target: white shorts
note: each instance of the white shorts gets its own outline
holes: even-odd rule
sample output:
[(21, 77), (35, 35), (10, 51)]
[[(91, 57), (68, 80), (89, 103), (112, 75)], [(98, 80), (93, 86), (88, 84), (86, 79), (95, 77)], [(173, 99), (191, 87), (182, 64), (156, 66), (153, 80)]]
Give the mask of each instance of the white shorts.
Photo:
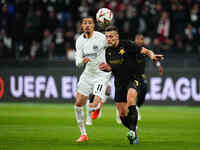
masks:
[(89, 96), (91, 94), (98, 96), (103, 100), (106, 99), (106, 89), (109, 83), (110, 79), (110, 74), (91, 74), (83, 72), (82, 75), (81, 75), (78, 83), (77, 92), (84, 95), (85, 96)]

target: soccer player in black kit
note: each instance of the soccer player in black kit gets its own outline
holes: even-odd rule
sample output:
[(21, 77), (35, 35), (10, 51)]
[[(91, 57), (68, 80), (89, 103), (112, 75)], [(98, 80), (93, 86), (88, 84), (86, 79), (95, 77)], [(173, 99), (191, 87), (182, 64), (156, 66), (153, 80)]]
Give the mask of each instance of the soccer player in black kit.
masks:
[[(136, 55), (136, 60), (137, 70), (136, 70), (137, 72), (135, 76), (134, 85), (135, 93), (134, 91), (134, 96), (137, 101), (136, 102), (136, 106), (138, 113), (138, 120), (141, 120), (141, 116), (139, 112), (139, 108), (143, 105), (145, 101), (145, 97), (147, 92), (147, 79), (145, 73), (146, 60), (146, 56), (140, 53)], [(141, 34), (137, 34), (134, 41), (137, 46), (141, 46), (141, 47), (145, 45), (144, 42), (144, 36)], [(158, 61), (154, 63), (156, 64), (156, 65), (161, 76), (162, 74), (163, 76), (164, 70), (160, 62)]]
[(137, 45), (133, 42), (128, 40), (124, 41), (123, 40), (119, 40), (119, 36), (117, 28), (114, 26), (109, 26), (108, 28), (107, 26), (105, 33), (108, 45), (108, 47), (106, 50), (106, 58), (107, 64), (103, 63), (99, 64), (99, 69), (103, 71), (112, 71), (113, 74), (115, 78), (115, 100), (116, 106), (119, 112), (121, 120), (124, 126), (128, 128), (129, 130), (128, 134), (127, 135), (128, 139), (131, 143), (129, 144), (138, 143), (138, 140), (135, 132), (138, 118), (137, 119), (138, 115), (136, 108), (136, 101), (134, 95), (134, 81), (136, 77), (138, 67), (136, 61), (136, 55), (141, 53), (142, 54), (147, 55), (151, 60), (156, 61), (163, 59), (163, 55), (157, 55), (155, 54), (151, 51), (143, 47), (141, 47)]
[[(146, 56), (142, 54), (138, 54), (136, 55), (136, 59), (137, 67), (138, 65), (136, 72), (137, 70), (136, 78), (134, 83), (136, 84), (134, 85), (137, 92), (137, 104), (135, 104), (139, 107), (140, 107), (144, 104), (145, 98), (145, 96), (147, 92), (147, 80), (145, 74), (146, 58)], [(140, 46), (144, 46), (144, 38), (142, 34), (137, 34), (135, 38), (135, 41), (136, 45)], [(156, 65), (161, 76), (162, 74), (163, 76), (164, 71), (163, 67), (162, 67), (160, 62), (158, 61), (154, 63), (156, 64)], [(138, 120), (140, 120), (139, 118)]]

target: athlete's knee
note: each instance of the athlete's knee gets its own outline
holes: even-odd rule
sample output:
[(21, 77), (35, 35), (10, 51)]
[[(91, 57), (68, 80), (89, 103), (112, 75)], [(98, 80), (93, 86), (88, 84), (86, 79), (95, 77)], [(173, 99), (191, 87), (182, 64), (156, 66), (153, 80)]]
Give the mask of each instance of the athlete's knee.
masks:
[(75, 106), (81, 107), (82, 106), (85, 104), (88, 97), (80, 94), (77, 94), (76, 101), (75, 102)]
[(124, 103), (120, 104), (116, 104), (117, 106), (117, 108), (119, 112), (119, 114), (121, 117), (126, 116), (127, 116), (128, 112), (127, 104), (122, 104)]
[(132, 88), (131, 87), (128, 91), (127, 98), (130, 99), (136, 99), (137, 95), (138, 95), (136, 89)]
[(128, 90), (127, 99), (128, 106), (132, 105), (136, 105), (137, 95), (138, 95), (136, 90), (132, 88), (131, 88)]
[(76, 101), (74, 105), (78, 107), (84, 106), (82, 105), (84, 104), (79, 101)]

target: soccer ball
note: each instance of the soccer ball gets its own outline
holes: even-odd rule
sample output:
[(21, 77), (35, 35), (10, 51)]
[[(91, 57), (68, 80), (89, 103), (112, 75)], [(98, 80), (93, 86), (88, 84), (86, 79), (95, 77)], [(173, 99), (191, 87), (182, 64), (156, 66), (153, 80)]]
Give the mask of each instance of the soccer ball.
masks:
[(110, 9), (106, 8), (100, 8), (96, 14), (96, 19), (97, 23), (101, 26), (105, 26), (111, 24), (112, 23), (113, 15), (112, 11)]

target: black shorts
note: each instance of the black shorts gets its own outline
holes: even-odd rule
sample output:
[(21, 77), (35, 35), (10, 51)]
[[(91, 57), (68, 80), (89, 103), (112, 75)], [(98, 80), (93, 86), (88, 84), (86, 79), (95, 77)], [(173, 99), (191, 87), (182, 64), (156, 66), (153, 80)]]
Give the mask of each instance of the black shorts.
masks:
[(144, 103), (146, 94), (147, 92), (147, 80), (144, 74), (136, 76), (134, 81), (135, 85), (134, 86), (134, 90), (135, 88), (138, 94), (137, 98), (140, 102), (141, 100), (143, 104)]
[(147, 84), (145, 78), (144, 79), (142, 75), (136, 75), (138, 76), (133, 76), (135, 77), (128, 80), (121, 81), (117, 80), (115, 80), (115, 99), (114, 97), (115, 102), (122, 102), (126, 103), (127, 102), (127, 98), (128, 90), (129, 88), (133, 88), (136, 89), (137, 93), (138, 93), (138, 97), (141, 97), (138, 99), (144, 98), (145, 98), (145, 97), (147, 90)]

